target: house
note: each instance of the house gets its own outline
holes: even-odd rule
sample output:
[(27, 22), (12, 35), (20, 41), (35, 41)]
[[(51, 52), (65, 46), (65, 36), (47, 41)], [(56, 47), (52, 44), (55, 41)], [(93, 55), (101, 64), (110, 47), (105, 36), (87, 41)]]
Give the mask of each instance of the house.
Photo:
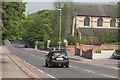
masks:
[(104, 4), (100, 3), (102, 4), (98, 3), (75, 3), (75, 9), (76, 15), (73, 20), (72, 33), (73, 37), (75, 34), (76, 33), (80, 35), (91, 35), (105, 32), (106, 31), (114, 31), (119, 30), (119, 26), (118, 25), (119, 21), (118, 12), (118, 5), (114, 4)]

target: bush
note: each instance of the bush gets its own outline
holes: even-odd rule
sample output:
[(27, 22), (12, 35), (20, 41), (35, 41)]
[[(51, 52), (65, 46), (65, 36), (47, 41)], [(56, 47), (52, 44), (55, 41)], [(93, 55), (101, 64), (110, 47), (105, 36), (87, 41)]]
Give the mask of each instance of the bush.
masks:
[(101, 50), (96, 50), (95, 52), (97, 53), (101, 53)]
[(98, 40), (105, 43), (112, 43), (120, 41), (118, 39), (118, 31), (107, 31), (100, 34), (97, 34), (96, 37), (98, 37)]
[(81, 40), (80, 41), (81, 44), (87, 44), (87, 45), (91, 44), (91, 40), (90, 36), (82, 36)]
[(58, 43), (59, 39), (57, 38), (52, 38), (51, 40), (50, 47), (57, 47), (58, 45)]
[(43, 49), (44, 49), (44, 42), (38, 42), (38, 48)]
[(70, 35), (70, 36), (67, 37), (68, 45), (75, 45), (75, 37)]
[(110, 44), (116, 45), (120, 45), (120, 42), (114, 42), (116, 43), (112, 43)]

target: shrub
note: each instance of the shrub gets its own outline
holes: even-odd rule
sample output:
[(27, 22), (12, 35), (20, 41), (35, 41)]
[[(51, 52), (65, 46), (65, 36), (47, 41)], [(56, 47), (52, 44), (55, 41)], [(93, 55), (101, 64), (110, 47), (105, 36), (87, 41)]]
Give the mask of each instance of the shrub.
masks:
[(74, 45), (75, 43), (75, 37), (70, 35), (70, 36), (67, 37), (68, 44), (70, 45)]
[(80, 43), (85, 44), (91, 44), (91, 40), (90, 36), (82, 36), (82, 40), (81, 38)]
[(57, 47), (58, 45), (58, 43), (59, 39), (57, 38), (52, 38), (51, 40), (50, 47)]
[(38, 42), (38, 48), (43, 49), (44, 49), (44, 42)]
[(95, 52), (97, 53), (101, 53), (101, 50), (96, 50)]

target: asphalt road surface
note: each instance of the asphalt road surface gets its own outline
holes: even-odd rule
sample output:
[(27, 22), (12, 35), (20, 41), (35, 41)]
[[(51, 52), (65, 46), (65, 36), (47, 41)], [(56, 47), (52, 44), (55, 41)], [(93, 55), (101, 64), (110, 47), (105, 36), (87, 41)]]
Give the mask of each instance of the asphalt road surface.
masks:
[(7, 42), (6, 46), (9, 50), (21, 59), (26, 62), (37, 68), (47, 74), (50, 74), (52, 78), (79, 78), (77, 79), (81, 78), (85, 78), (89, 79), (92, 78), (92, 79), (93, 80), (93, 78), (100, 78), (103, 80), (107, 79), (110, 80), (110, 79), (115, 80), (117, 77), (118, 79), (118, 70), (104, 67), (92, 65), (84, 63), (81, 63), (79, 60), (79, 62), (71, 60), (70, 61), (70, 67), (68, 68), (58, 67), (48, 68), (50, 67), (45, 67), (45, 62), (44, 64), (45, 59), (45, 55), (46, 54), (35, 51), (30, 51), (23, 48), (19, 48), (18, 46), (13, 46), (8, 43)]

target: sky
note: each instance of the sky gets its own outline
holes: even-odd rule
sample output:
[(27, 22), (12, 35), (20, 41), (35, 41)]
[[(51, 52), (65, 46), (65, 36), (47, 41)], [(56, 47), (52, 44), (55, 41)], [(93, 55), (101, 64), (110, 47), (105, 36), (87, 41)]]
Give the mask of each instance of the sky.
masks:
[[(34, 13), (40, 10), (47, 9), (51, 9), (49, 10), (54, 9), (53, 4), (53, 2), (56, 0), (28, 0), (30, 1), (26, 0), (25, 2), (27, 2), (26, 6), (26, 10), (25, 14), (26, 14), (30, 13), (28, 14)], [(92, 2), (103, 3), (116, 2), (120, 1), (120, 0), (72, 0), (75, 2)], [(62, 1), (63, 1), (64, 0), (62, 0)]]

